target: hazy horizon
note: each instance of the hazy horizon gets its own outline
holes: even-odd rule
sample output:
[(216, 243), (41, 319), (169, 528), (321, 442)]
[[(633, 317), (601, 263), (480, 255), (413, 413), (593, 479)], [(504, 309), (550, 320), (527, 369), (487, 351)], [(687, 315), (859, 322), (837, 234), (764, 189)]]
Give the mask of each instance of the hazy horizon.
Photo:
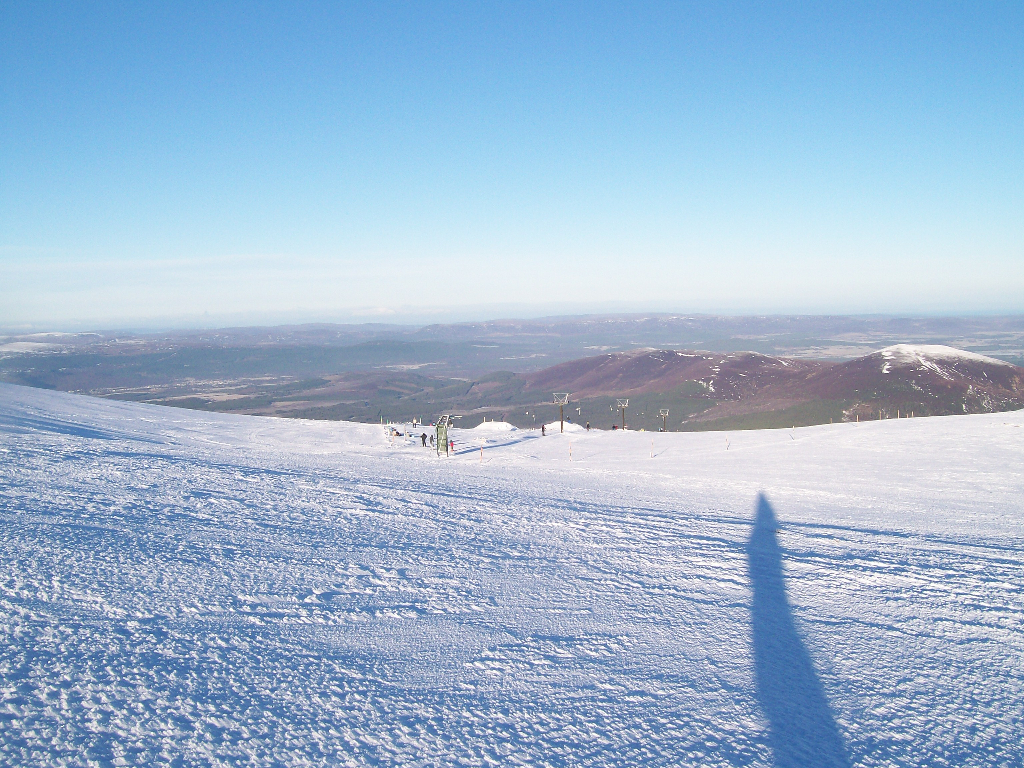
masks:
[(14, 323), (0, 323), (0, 335), (12, 336), (45, 333), (77, 333), (100, 332), (151, 333), (204, 330), (288, 327), (311, 325), (368, 326), (392, 326), (396, 328), (416, 328), (434, 325), (452, 325), (503, 322), (529, 322), (554, 321), (575, 318), (616, 318), (671, 317), (765, 319), (788, 318), (858, 318), (925, 320), (946, 319), (1023, 318), (1024, 312), (983, 311), (945, 312), (688, 312), (659, 309), (644, 310), (629, 306), (619, 306), (511, 305), (499, 306), (486, 305), (461, 307), (405, 307), (383, 312), (380, 308), (357, 308), (350, 313), (318, 314), (305, 312), (262, 314), (243, 313), (231, 314), (205, 313), (201, 315), (128, 318), (104, 318)]

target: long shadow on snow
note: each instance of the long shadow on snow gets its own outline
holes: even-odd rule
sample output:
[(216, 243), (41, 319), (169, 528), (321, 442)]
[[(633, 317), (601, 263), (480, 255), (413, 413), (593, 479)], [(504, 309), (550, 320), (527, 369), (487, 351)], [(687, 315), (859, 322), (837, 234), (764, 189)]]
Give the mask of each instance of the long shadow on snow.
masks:
[(160, 443), (159, 440), (127, 432), (116, 432), (60, 419), (55, 417), (35, 417), (23, 414), (5, 413), (0, 413), (0, 428), (8, 427), (23, 433), (44, 432), (90, 439), (115, 440), (120, 439), (148, 443)]
[(539, 436), (530, 435), (508, 440), (506, 442), (487, 445), (479, 445), (472, 447), (459, 449), (454, 451), (454, 455), (459, 455), (479, 453), (482, 447), (484, 451), (515, 445), (518, 445), (530, 440), (540, 439)]
[(765, 496), (759, 496), (754, 528), (747, 546), (749, 572), (753, 588), (752, 627), (757, 696), (762, 710), (769, 722), (770, 742), (777, 766), (784, 768), (811, 766), (850, 766), (850, 761), (811, 659), (797, 632), (787, 597), (780, 549), (776, 535), (776, 516)]

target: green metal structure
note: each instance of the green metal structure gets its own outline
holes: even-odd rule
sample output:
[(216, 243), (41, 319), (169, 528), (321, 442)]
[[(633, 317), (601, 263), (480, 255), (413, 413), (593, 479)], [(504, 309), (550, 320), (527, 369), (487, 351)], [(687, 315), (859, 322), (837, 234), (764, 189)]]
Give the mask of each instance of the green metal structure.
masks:
[(443, 446), (445, 455), (449, 456), (449, 440), (448, 431), (452, 424), (454, 417), (446, 414), (441, 416), (436, 423), (436, 443), (437, 455), (440, 456), (442, 444)]

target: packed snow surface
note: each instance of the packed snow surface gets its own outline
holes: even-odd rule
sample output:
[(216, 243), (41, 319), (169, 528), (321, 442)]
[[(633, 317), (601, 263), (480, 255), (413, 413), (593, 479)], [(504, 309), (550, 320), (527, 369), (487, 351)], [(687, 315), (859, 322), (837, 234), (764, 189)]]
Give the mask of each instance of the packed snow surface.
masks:
[(1020, 766), (1024, 760), (1024, 412), (730, 433), (666, 434), (615, 431), (541, 437), (537, 429), (498, 434), (456, 431), (457, 456), (442, 458), (415, 439), (390, 437), (380, 426), (214, 415), (0, 385), (0, 721), (0, 765), (218, 765), (845, 766), (849, 765)]

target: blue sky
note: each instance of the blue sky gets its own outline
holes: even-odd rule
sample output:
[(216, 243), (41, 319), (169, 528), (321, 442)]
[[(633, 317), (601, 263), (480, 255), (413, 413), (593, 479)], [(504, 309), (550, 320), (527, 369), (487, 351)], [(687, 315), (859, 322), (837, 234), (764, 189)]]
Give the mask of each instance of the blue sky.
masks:
[(1024, 6), (1019, 3), (808, 4), (401, 4), (21, 3), (7, 0), (0, 10), (0, 324), (429, 319), (612, 309), (699, 312), (1024, 312)]

